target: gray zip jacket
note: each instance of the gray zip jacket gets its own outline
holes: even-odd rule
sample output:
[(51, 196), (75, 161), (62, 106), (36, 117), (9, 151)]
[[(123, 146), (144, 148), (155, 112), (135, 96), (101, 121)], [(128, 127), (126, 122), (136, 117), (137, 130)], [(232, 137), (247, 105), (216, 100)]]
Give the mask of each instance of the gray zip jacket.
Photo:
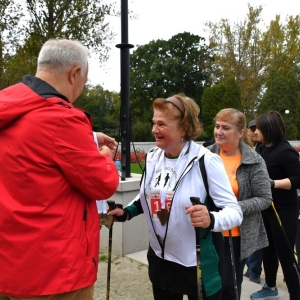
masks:
[[(257, 250), (269, 245), (261, 214), (261, 211), (269, 207), (272, 201), (272, 196), (268, 172), (263, 158), (248, 145), (241, 141), (240, 144), (240, 150), (242, 155), (242, 159), (236, 173), (239, 190), (238, 201), (243, 213), (243, 220), (240, 226), (241, 249), (240, 258), (242, 260), (248, 257)], [(220, 149), (216, 143), (207, 148), (214, 153), (219, 154)]]

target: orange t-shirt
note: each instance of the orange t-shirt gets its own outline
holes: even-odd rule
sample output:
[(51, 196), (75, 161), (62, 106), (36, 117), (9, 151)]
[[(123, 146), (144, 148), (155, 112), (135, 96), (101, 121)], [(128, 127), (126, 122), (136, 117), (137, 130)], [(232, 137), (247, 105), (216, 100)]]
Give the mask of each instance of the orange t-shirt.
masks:
[[(225, 167), (226, 172), (230, 182), (233, 192), (238, 199), (238, 195), (239, 189), (238, 184), (236, 176), (236, 171), (241, 161), (242, 154), (241, 156), (241, 154), (234, 156), (227, 156), (223, 154), (220, 151), (220, 156), (222, 160)], [(232, 235), (233, 236), (240, 236), (240, 231), (238, 226), (231, 229)], [(229, 236), (229, 231), (227, 230), (223, 231), (223, 235), (227, 237)]]

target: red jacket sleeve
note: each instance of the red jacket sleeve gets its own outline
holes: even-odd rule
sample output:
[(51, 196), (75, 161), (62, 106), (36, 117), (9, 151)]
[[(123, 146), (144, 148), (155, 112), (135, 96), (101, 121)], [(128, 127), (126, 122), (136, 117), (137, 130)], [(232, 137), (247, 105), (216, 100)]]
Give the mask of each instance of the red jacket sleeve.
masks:
[(101, 199), (106, 199), (112, 196), (115, 192), (118, 186), (119, 178), (114, 162), (109, 156), (100, 154), (93, 139), (92, 129), (88, 120), (82, 112), (71, 109), (60, 121), (57, 127), (57, 131), (53, 139), (53, 158), (59, 166), (69, 182), (75, 187), (94, 200)]

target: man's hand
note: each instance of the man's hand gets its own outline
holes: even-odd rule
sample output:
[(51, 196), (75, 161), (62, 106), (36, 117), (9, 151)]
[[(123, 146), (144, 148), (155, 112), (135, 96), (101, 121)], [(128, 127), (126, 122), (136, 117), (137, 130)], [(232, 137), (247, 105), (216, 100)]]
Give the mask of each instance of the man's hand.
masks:
[(103, 154), (107, 154), (109, 155), (112, 160), (114, 156), (114, 154), (109, 147), (105, 146), (102, 146), (99, 150), (100, 153)]
[(101, 147), (106, 146), (112, 151), (115, 151), (117, 147), (118, 143), (114, 140), (116, 139), (110, 137), (106, 135), (101, 132), (96, 132), (97, 139), (98, 141), (98, 145), (101, 150)]

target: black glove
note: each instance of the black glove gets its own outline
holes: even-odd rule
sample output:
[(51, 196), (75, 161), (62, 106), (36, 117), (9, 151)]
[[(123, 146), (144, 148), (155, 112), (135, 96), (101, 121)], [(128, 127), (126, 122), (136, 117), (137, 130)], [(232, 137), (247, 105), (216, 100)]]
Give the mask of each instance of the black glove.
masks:
[[(125, 209), (127, 208), (123, 209), (124, 214), (121, 216), (114, 216), (118, 222), (125, 222), (127, 220), (128, 214), (130, 217), (130, 215), (127, 209)], [(121, 208), (120, 206), (119, 208)]]

